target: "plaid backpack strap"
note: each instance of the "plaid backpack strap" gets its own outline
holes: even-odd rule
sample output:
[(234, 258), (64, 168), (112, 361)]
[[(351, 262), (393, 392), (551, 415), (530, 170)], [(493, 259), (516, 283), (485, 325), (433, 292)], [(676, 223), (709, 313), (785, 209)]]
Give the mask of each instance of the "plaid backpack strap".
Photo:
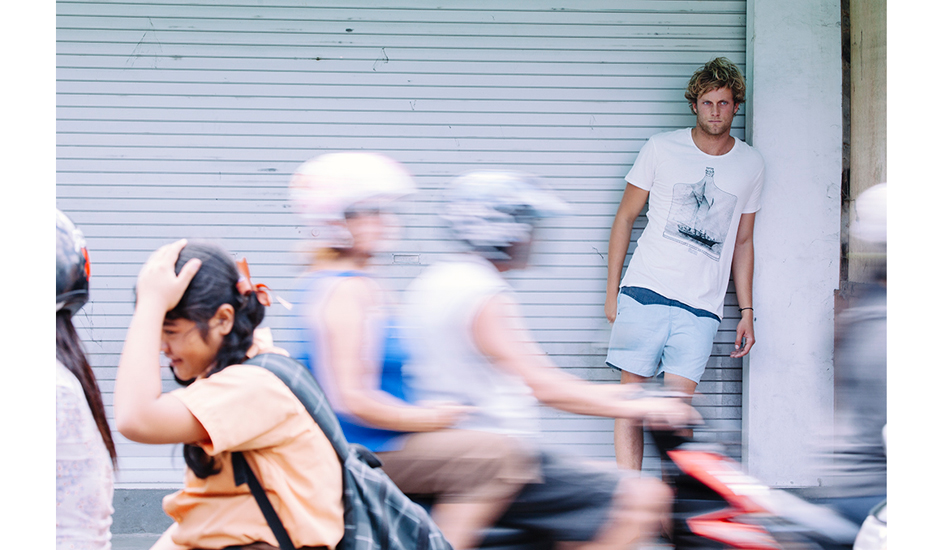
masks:
[(266, 353), (257, 355), (243, 363), (263, 367), (281, 379), (301, 402), (332, 444), (341, 462), (345, 461), (350, 452), (349, 447), (338, 420), (329, 403), (324, 393), (315, 379), (305, 366), (291, 358), (280, 354)]
[(260, 354), (244, 362), (265, 368), (281, 379), (301, 402), (331, 442), (343, 465), (345, 512), (345, 534), (337, 549), (354, 550), (453, 550), (426, 512), (402, 493), (381, 469), (378, 457), (361, 445), (348, 443), (323, 391), (306, 367), (291, 358), (277, 354)]

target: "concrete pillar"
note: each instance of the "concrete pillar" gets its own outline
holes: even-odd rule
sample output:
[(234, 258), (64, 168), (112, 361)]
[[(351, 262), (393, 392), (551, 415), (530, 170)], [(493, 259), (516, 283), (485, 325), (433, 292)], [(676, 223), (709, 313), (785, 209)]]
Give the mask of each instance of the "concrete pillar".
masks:
[(743, 418), (744, 448), (743, 460), (749, 472), (770, 484), (782, 487), (817, 486), (817, 475), (808, 458), (817, 427), (831, 424), (833, 409), (833, 365), (834, 297), (839, 278), (842, 147), (841, 38), (839, 2), (832, 0), (748, 0), (749, 56), (747, 61), (752, 82), (749, 110), (752, 144), (764, 155), (767, 173), (761, 209), (756, 218), (754, 300), (757, 342), (744, 366)]
[[(849, 205), (867, 188), (886, 181), (886, 88), (886, 0), (850, 0), (851, 38), (851, 100), (850, 104), (851, 126), (851, 159)], [(856, 239), (849, 239), (848, 280), (852, 282), (869, 282), (873, 280), (875, 264), (873, 251)], [(849, 207), (849, 222), (854, 222), (854, 209)]]

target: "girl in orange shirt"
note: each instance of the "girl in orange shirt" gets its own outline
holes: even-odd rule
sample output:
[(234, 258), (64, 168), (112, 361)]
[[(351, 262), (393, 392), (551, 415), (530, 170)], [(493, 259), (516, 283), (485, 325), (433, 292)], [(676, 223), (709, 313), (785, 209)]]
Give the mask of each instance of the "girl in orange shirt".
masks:
[[(329, 441), (294, 395), (278, 378), (263, 368), (241, 364), (248, 358), (263, 351), (283, 352), (272, 347), (268, 334), (256, 330), (270, 301), (265, 287), (251, 284), (245, 261), (242, 272), (227, 252), (216, 245), (181, 241), (163, 246), (153, 253), (138, 275), (136, 305), (119, 364), (114, 395), (115, 418), (118, 430), (130, 440), (151, 444), (184, 443), (186, 469), (183, 489), (164, 498), (163, 508), (175, 521), (153, 548), (214, 549), (229, 547), (276, 548), (278, 544), (247, 486), (235, 486), (230, 452), (243, 451), (248, 464), (267, 491), (277, 513), (296, 548), (335, 547), (343, 535), (342, 468)], [(163, 394), (158, 354), (167, 357), (175, 379), (187, 387)]]

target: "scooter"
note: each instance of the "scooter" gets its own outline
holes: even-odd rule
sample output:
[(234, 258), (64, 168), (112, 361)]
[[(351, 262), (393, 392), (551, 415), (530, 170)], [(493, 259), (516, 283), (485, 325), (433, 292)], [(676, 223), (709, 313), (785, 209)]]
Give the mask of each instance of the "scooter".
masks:
[(649, 428), (644, 429), (650, 433), (660, 454), (662, 475), (674, 490), (672, 542), (677, 550), (693, 549), (802, 550), (806, 549), (843, 550), (851, 548), (859, 527), (830, 509), (810, 503), (788, 492), (771, 488), (743, 472), (740, 464), (723, 454), (717, 445), (697, 442), (671, 431)]
[[(718, 445), (693, 441), (670, 430), (646, 427), (660, 453), (662, 477), (674, 490), (672, 532), (668, 534), (669, 542), (675, 550), (850, 550), (858, 532), (858, 526), (828, 508), (810, 503), (788, 492), (771, 488), (743, 472), (739, 463), (725, 455)], [(496, 525), (488, 529), (479, 548), (486, 550), (553, 550), (556, 542), (540, 534)]]
[[(811, 503), (786, 491), (772, 488), (744, 472), (740, 464), (725, 454), (720, 445), (695, 441), (682, 435), (675, 429), (645, 426), (643, 430), (651, 436), (660, 456), (662, 478), (674, 491), (671, 532), (667, 535), (674, 550), (850, 550), (855, 542), (860, 527), (829, 508)], [(493, 525), (487, 532), (479, 548), (486, 550), (552, 550), (556, 543), (540, 534)], [(636, 395), (674, 398), (682, 395), (666, 390), (646, 389)], [(867, 550), (882, 550), (881, 546), (867, 546)]]

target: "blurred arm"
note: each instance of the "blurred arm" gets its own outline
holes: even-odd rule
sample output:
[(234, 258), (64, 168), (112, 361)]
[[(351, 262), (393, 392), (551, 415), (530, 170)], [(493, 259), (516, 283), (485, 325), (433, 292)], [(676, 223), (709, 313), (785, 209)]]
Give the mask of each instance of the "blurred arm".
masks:
[(380, 373), (375, 365), (369, 364), (365, 358), (365, 347), (375, 335), (366, 335), (371, 308), (376, 304), (379, 291), (371, 281), (362, 277), (353, 277), (342, 281), (329, 296), (324, 311), (312, 313), (322, 316), (326, 328), (329, 364), (325, 366), (332, 370), (337, 392), (347, 410), (367, 424), (378, 428), (414, 432), (429, 431), (446, 427), (455, 423), (461, 414), (462, 407), (419, 407), (410, 405), (379, 389), (377, 385), (368, 385), (367, 380), (379, 380)]
[(641, 418), (654, 415), (671, 415), (672, 423), (681, 425), (694, 416), (692, 408), (675, 399), (642, 399), (632, 400), (625, 398), (637, 390), (628, 385), (604, 384), (595, 384), (573, 376), (559, 369), (530, 337), (517, 306), (511, 299), (504, 295), (497, 295), (488, 301), (476, 317), (473, 326), (473, 336), (478, 349), (492, 360), (496, 366), (522, 378), (538, 400), (549, 406), (577, 414), (622, 418)]

